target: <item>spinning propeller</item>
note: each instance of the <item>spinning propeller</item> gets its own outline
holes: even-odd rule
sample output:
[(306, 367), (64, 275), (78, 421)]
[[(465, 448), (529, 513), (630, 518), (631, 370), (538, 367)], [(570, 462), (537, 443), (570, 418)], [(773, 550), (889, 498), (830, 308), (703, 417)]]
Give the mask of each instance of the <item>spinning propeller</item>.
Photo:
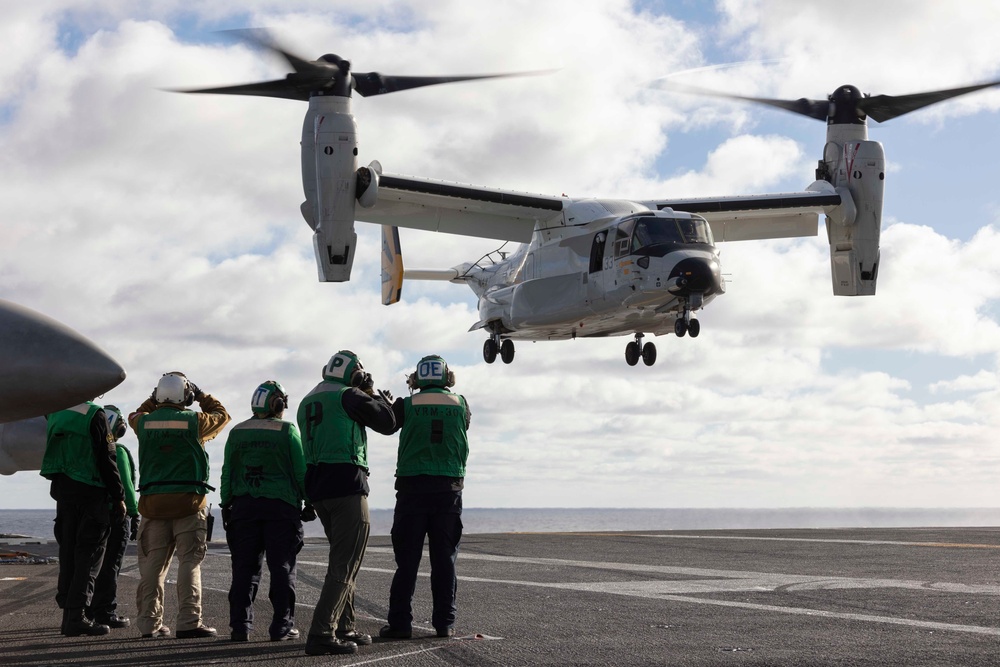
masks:
[(278, 54), (284, 58), (294, 71), (282, 79), (222, 87), (182, 90), (175, 92), (229, 94), (262, 96), (307, 101), (313, 95), (327, 95), (350, 97), (352, 89), (365, 97), (446, 83), (542, 74), (546, 72), (528, 72), (457, 76), (404, 76), (384, 75), (376, 72), (362, 73), (352, 73), (350, 62), (334, 54), (327, 54), (314, 61), (310, 61), (293, 54), (281, 46), (265, 32), (253, 30), (227, 31), (249, 43)]
[(933, 104), (1000, 84), (1000, 80), (970, 86), (898, 96), (882, 95), (869, 96), (862, 94), (858, 88), (850, 85), (841, 86), (825, 100), (813, 100), (802, 98), (795, 100), (786, 100), (743, 96), (682, 85), (667, 84), (662, 87), (682, 92), (758, 103), (778, 108), (831, 124), (864, 124), (868, 117), (881, 123)]

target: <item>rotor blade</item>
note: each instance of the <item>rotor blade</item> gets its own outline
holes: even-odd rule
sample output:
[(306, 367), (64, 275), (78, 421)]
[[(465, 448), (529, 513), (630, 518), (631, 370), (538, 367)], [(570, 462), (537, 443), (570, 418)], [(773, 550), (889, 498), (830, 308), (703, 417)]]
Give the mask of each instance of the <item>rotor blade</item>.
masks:
[(355, 90), (364, 97), (401, 91), (439, 84), (476, 80), (540, 75), (550, 73), (555, 70), (541, 70), (528, 72), (508, 73), (485, 75), (447, 76), (401, 76), (383, 75), (376, 72), (353, 74)]
[(298, 56), (285, 49), (266, 29), (233, 29), (220, 31), (225, 34), (256, 47), (276, 53), (281, 56), (292, 68), (297, 73), (310, 73), (318, 68), (312, 61)]
[(171, 92), (224, 94), (260, 96), (308, 101), (309, 97), (310, 86), (293, 82), (286, 78), (277, 80), (205, 89), (170, 89)]
[(813, 100), (802, 98), (795, 100), (783, 100), (779, 99), (751, 97), (714, 91), (691, 86), (661, 82), (655, 82), (654, 87), (664, 90), (690, 94), (738, 100), (770, 106), (825, 122), (829, 116), (830, 104), (828, 100)]
[(872, 119), (878, 122), (884, 122), (930, 105), (1000, 84), (1000, 80), (986, 83), (958, 88), (899, 96), (880, 95), (864, 98), (858, 101), (858, 107)]

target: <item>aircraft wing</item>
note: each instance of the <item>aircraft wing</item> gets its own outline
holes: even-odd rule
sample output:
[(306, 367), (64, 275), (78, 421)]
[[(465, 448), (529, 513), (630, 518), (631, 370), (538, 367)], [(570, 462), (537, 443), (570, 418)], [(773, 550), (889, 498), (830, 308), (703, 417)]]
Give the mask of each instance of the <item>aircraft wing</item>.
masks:
[(839, 210), (844, 202), (840, 193), (825, 181), (816, 181), (805, 191), (797, 192), (727, 197), (696, 198), (644, 201), (640, 203), (656, 209), (670, 208), (703, 216), (710, 224), (714, 238), (718, 242), (812, 236), (817, 236), (819, 214), (833, 215), (846, 213)]
[(377, 201), (371, 208), (356, 207), (356, 218), (361, 221), (407, 228), (526, 243), (530, 241), (537, 222), (561, 216), (567, 198), (523, 193), (428, 179), (383, 174), (379, 177)]

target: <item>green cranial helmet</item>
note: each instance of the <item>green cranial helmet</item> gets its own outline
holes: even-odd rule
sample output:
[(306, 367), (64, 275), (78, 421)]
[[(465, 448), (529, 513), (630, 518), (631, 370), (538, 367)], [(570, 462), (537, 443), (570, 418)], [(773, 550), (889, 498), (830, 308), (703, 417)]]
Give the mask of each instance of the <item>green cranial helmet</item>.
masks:
[(448, 387), (453, 386), (455, 382), (454, 373), (449, 370), (447, 363), (443, 358), (437, 355), (428, 355), (420, 360), (412, 377), (412, 383), (416, 388), (435, 387)]
[(269, 380), (261, 384), (254, 392), (251, 401), (251, 406), (252, 412), (256, 415), (268, 415), (281, 413), (287, 407), (288, 401), (288, 397), (282, 386), (276, 381)]
[(323, 370), (323, 376), (325, 380), (338, 382), (350, 386), (358, 386), (363, 375), (363, 366), (357, 356), (349, 350), (342, 350), (333, 355)]
[(119, 408), (113, 405), (105, 405), (104, 409), (107, 420), (109, 433), (117, 440), (123, 436), (127, 430), (127, 426), (125, 421)]

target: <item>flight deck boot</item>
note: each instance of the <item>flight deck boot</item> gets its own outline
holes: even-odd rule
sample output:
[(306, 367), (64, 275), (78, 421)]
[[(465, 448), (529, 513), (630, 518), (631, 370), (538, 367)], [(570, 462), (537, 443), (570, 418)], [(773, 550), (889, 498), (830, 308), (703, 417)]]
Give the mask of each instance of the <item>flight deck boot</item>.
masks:
[(85, 617), (83, 609), (68, 609), (64, 610), (64, 621), (62, 627), (62, 635), (69, 637), (74, 637), (83, 635), (90, 636), (96, 636), (108, 634), (110, 630), (109, 626), (101, 624), (96, 624)]

